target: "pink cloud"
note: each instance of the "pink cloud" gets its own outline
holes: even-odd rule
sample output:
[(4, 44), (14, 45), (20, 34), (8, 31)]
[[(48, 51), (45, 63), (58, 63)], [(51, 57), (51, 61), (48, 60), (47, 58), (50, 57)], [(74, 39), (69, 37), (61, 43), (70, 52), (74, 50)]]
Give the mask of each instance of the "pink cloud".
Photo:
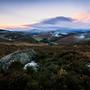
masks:
[(86, 13), (81, 13), (74, 16), (74, 18), (78, 19), (80, 21), (86, 22), (90, 22), (90, 12)]

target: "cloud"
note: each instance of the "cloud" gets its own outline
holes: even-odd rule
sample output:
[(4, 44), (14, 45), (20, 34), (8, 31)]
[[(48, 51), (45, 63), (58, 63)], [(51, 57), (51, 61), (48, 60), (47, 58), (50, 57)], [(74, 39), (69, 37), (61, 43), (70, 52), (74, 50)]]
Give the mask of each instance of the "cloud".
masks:
[(53, 18), (42, 21), (41, 23), (46, 24), (54, 24), (58, 22), (71, 22), (75, 20), (69, 17), (60, 16), (60, 17)]
[(88, 22), (84, 22), (86, 18), (86, 17), (90, 17), (88, 15), (90, 14), (86, 15), (83, 15), (85, 16), (75, 19), (74, 19), (70, 17), (66, 17), (62, 16), (48, 19), (42, 21), (34, 24), (27, 24), (16, 27), (12, 27), (7, 29), (16, 30), (29, 30), (33, 29), (40, 30), (51, 30), (56, 29), (54, 30), (64, 28), (80, 29), (90, 29), (90, 23)]
[(86, 22), (90, 21), (90, 12), (86, 12), (88, 13), (80, 13), (74, 16), (74, 18), (75, 18), (81, 21)]

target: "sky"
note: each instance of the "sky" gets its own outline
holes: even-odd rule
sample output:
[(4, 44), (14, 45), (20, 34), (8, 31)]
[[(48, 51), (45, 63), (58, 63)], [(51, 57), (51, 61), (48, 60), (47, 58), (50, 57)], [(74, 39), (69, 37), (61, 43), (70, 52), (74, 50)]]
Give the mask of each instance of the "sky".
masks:
[(45, 19), (49, 18), (53, 18), (59, 16), (69, 17), (74, 18), (81, 21), (88, 23), (90, 23), (90, 0), (0, 0), (0, 28), (14, 27), (18, 27), (24, 25), (37, 23)]

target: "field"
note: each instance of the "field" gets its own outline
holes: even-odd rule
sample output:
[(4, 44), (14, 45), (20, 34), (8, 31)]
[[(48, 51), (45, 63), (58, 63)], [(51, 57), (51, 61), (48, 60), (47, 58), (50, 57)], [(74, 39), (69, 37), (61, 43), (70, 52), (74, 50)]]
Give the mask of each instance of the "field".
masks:
[(90, 90), (90, 67), (86, 66), (90, 64), (90, 46), (88, 45), (69, 45), (49, 46), (42, 45), (42, 46), (17, 45), (9, 45), (1, 44), (0, 47), (0, 58), (6, 55), (18, 50), (29, 49), (31, 48), (34, 49), (37, 54), (36, 60), (35, 60), (39, 65), (39, 67), (37, 71), (32, 70), (32, 68), (27, 68), (27, 70), (23, 70), (22, 67), (24, 65), (22, 65), (18, 62), (13, 63), (9, 69), (8, 68), (7, 72), (3, 71), (1, 71), (0, 76), (0, 90), (6, 89), (9, 90)]

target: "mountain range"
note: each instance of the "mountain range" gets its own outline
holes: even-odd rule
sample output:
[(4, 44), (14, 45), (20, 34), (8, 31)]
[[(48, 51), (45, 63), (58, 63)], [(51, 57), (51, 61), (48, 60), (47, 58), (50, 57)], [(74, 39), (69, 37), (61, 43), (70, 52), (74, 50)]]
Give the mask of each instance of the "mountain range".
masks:
[(80, 22), (75, 19), (73, 19), (69, 17), (65, 17), (61, 16), (62, 17), (58, 17), (47, 19), (45, 20), (40, 22), (40, 23), (33, 24), (32, 26), (30, 25), (26, 25), (27, 29), (28, 30), (12, 30), (14, 29), (10, 30), (2, 30), (1, 28), (0, 33), (0, 42), (21, 42), (36, 43), (46, 43), (61, 44), (67, 44), (76, 43), (82, 41), (89, 41), (90, 39), (90, 28), (88, 27), (89, 26), (83, 23), (85, 25), (81, 26), (80, 27), (81, 22)]

